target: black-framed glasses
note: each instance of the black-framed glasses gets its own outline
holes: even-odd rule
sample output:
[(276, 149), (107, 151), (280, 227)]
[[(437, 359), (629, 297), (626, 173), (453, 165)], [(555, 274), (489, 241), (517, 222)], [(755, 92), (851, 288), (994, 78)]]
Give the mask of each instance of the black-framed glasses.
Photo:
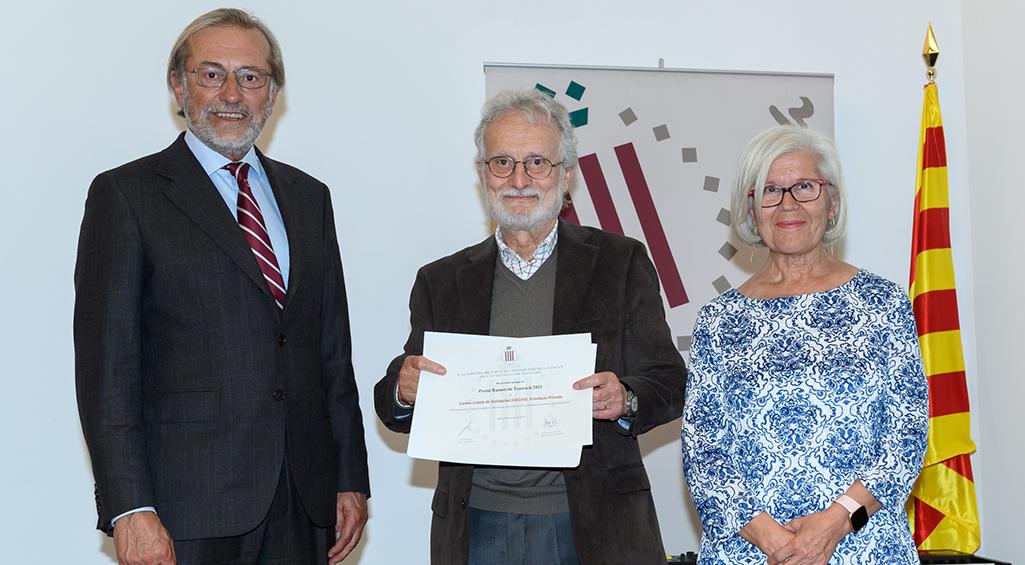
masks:
[[(794, 200), (798, 202), (808, 202), (813, 201), (819, 198), (823, 187), (832, 183), (824, 179), (802, 179), (788, 187), (781, 187), (770, 185), (764, 187), (760, 204), (762, 208), (775, 207), (782, 203), (785, 194), (790, 193)], [(756, 195), (753, 189), (749, 191), (748, 196), (753, 197)]]
[(553, 163), (548, 159), (540, 156), (535, 156), (529, 157), (523, 160), (516, 160), (509, 156), (504, 155), (500, 155), (491, 158), (485, 161), (489, 171), (496, 177), (501, 178), (508, 178), (513, 174), (517, 164), (522, 164), (525, 172), (529, 177), (535, 180), (541, 180), (546, 178), (551, 175), (552, 171), (555, 167), (560, 166), (563, 162)]
[(188, 71), (196, 76), (196, 81), (199, 86), (210, 88), (219, 88), (225, 84), (229, 74), (234, 74), (238, 84), (241, 88), (252, 89), (258, 89), (264, 87), (267, 83), (272, 73), (261, 69), (250, 67), (243, 67), (231, 72), (219, 65), (207, 64)]

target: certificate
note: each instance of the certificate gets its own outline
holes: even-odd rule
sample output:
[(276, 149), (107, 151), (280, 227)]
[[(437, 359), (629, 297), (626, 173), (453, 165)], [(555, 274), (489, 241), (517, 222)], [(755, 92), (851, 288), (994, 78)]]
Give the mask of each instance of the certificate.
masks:
[(592, 443), (592, 389), (574, 390), (571, 384), (594, 373), (596, 348), (588, 334), (519, 338), (424, 332), (424, 356), (446, 367), (447, 374), (443, 376), (421, 371), (407, 454), (415, 458), (475, 464), (550, 467), (573, 467), (578, 465), (582, 446)]

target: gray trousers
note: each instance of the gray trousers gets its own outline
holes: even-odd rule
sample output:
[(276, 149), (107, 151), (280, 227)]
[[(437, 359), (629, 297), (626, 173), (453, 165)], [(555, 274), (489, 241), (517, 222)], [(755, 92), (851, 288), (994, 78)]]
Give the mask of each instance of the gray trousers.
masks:
[(572, 536), (569, 513), (561, 513), (536, 515), (486, 511), (474, 508), (469, 508), (469, 565), (579, 565)]

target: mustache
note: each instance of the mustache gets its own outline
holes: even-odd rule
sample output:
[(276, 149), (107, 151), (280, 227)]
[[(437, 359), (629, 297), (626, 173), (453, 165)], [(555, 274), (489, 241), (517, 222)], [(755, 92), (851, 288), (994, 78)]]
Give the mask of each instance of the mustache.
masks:
[(532, 188), (517, 189), (513, 188), (506, 188), (498, 191), (496, 194), (498, 198), (504, 198), (511, 195), (519, 197), (532, 196), (543, 200), (543, 193), (540, 189)]
[(240, 103), (233, 104), (229, 103), (220, 104), (209, 106), (205, 108), (205, 113), (238, 113), (243, 115), (248, 118), (251, 117), (251, 112), (246, 107), (246, 106)]

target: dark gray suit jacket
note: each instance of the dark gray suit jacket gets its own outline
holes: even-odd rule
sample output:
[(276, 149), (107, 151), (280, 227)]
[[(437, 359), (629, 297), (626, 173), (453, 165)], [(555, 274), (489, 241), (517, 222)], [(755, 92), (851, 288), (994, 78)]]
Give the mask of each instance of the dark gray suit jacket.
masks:
[[(591, 565), (642, 565), (666, 562), (650, 486), (635, 436), (682, 415), (686, 370), (666, 325), (656, 272), (642, 245), (634, 240), (592, 228), (559, 222), (553, 334), (590, 333), (597, 346), (596, 372), (613, 371), (639, 398), (639, 411), (629, 432), (612, 421), (593, 422), (593, 446), (584, 447), (579, 467), (564, 470), (573, 532), (580, 563)], [(488, 335), (497, 246), (492, 236), (484, 241), (419, 269), (410, 299), (411, 332), (402, 354), (391, 363), (384, 378), (375, 386), (375, 406), (381, 420), (391, 430), (407, 433), (412, 419), (397, 420), (394, 390), (404, 357), (422, 354), (424, 330)], [(441, 462), (432, 507), (431, 562), (456, 565), (468, 562), (468, 504), (473, 466)]]
[(272, 502), (285, 456), (310, 518), (323, 528), (334, 524), (336, 492), (369, 492), (366, 449), (353, 369), (346, 297), (329, 193), (325, 185), (293, 167), (260, 156), (287, 228), (291, 268), (284, 312), (276, 307), (254, 257), (225, 203), (181, 136), (168, 149), (98, 175), (90, 188), (81, 229), (75, 275), (76, 297), (74, 327), (78, 405), (95, 478), (99, 529), (109, 532), (111, 518), (133, 508), (153, 505), (175, 540), (239, 535), (259, 525)]

